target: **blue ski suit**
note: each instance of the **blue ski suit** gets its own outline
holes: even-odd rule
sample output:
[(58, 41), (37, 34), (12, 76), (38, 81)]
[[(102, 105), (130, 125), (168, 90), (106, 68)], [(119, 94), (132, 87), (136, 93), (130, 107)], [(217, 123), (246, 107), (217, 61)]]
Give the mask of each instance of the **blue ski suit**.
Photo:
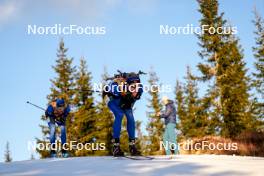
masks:
[(70, 108), (69, 106), (65, 107), (63, 112), (58, 118), (55, 114), (54, 111), (54, 107), (51, 105), (49, 105), (45, 113), (48, 118), (49, 116), (50, 122), (49, 120), (48, 124), (50, 131), (50, 141), (51, 145), (53, 145), (55, 144), (56, 136), (55, 131), (56, 123), (59, 127), (60, 125), (61, 133), (61, 143), (62, 145), (66, 143), (66, 127), (65, 125), (66, 119), (70, 112)]
[[(135, 102), (135, 101), (139, 99), (139, 98), (131, 98), (133, 97), (127, 98), (122, 96), (120, 92), (116, 82), (112, 82), (109, 87), (110, 87), (110, 92), (112, 96), (110, 96), (110, 100), (108, 104), (109, 109), (113, 112), (115, 119), (114, 118), (113, 131), (113, 138), (115, 139), (119, 139), (121, 130), (123, 116), (125, 115), (127, 119), (127, 130), (129, 138), (130, 139), (135, 139), (135, 122), (132, 109)], [(140, 97), (143, 92), (143, 88), (141, 86), (138, 90), (138, 93), (139, 97)]]

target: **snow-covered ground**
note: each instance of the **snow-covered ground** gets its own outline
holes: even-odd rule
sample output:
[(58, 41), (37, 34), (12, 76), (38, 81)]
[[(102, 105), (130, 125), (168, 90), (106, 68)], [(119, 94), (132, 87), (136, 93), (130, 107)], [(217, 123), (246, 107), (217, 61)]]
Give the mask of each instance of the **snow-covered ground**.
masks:
[(238, 175), (241, 176), (245, 175), (264, 176), (264, 158), (252, 157), (230, 156), (208, 155), (180, 155), (172, 159), (164, 159), (162, 156), (156, 160), (132, 160), (123, 158), (121, 159), (110, 157), (84, 157), (76, 158), (54, 159), (33, 160), (27, 161), (20, 161), (9, 163), (0, 163), (0, 175), (15, 176), (19, 176), (24, 175), (28, 176), (33, 175), (44, 175), (57, 176), (61, 174), (63, 175), (94, 176), (107, 176), (116, 175), (124, 176), (122, 175), (135, 176), (141, 175), (148, 176), (155, 176), (196, 175), (194, 176), (203, 175), (217, 176), (228, 175), (234, 176)]

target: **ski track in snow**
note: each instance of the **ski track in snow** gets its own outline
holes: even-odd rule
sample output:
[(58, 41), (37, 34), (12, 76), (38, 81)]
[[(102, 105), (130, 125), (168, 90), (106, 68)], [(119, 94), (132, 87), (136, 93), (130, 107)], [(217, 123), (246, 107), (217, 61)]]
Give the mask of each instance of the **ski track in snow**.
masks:
[(174, 157), (174, 159), (167, 159), (162, 156), (156, 156), (157, 160), (132, 160), (124, 158), (102, 157), (82, 157), (70, 158), (48, 159), (20, 161), (9, 163), (0, 163), (0, 176), (26, 176), (41, 175), (56, 176), (61, 174), (65, 175), (90, 176), (106, 176), (117, 175), (124, 176), (122, 175), (135, 176), (175, 176), (177, 175), (182, 176), (193, 175), (197, 176), (201, 175), (220, 176), (250, 176), (248, 175), (257, 176), (264, 176), (264, 158), (260, 157), (227, 156), (223, 155), (179, 155)]

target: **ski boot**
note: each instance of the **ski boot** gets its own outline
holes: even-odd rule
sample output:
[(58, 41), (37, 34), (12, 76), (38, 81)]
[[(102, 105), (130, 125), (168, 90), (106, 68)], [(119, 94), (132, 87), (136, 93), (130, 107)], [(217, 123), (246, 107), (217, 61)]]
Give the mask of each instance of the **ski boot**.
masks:
[(57, 156), (57, 154), (55, 150), (51, 150), (50, 153), (50, 158), (56, 158)]
[(63, 158), (68, 158), (69, 156), (69, 155), (67, 151), (62, 149), (61, 153)]
[(129, 149), (131, 156), (141, 156), (141, 153), (137, 150), (135, 142), (135, 139), (129, 139)]
[(124, 156), (124, 152), (122, 151), (120, 147), (120, 143), (119, 139), (113, 139), (113, 156), (116, 157)]

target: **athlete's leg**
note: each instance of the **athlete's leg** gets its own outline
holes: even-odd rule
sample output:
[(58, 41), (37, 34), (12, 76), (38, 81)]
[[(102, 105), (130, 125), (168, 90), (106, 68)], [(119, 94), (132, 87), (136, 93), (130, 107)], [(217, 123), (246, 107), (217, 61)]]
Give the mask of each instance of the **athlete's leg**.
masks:
[(120, 137), (121, 128), (122, 124), (122, 121), (124, 114), (123, 110), (121, 109), (117, 103), (113, 100), (111, 100), (108, 104), (108, 106), (113, 113), (115, 117), (113, 127), (113, 138), (115, 139), (119, 139)]
[(129, 139), (135, 139), (135, 122), (133, 114), (133, 110), (131, 109), (127, 109), (124, 111), (127, 119), (127, 130), (129, 137)]

